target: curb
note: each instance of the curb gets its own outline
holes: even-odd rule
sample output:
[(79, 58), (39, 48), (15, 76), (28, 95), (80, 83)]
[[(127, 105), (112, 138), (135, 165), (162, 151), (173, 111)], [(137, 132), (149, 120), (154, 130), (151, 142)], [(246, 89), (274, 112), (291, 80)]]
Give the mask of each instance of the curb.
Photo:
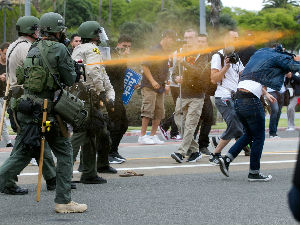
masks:
[[(128, 131), (122, 136), (140, 136), (140, 130), (134, 130), (132, 131)], [(224, 132), (226, 130), (224, 129), (214, 129), (210, 131), (210, 134), (220, 134)], [(278, 131), (284, 131), (288, 128), (284, 127), (280, 127), (279, 129), (278, 127)], [(16, 137), (16, 135), (9, 135), (11, 140), (14, 140)], [(266, 133), (269, 131), (269, 128), (267, 128), (265, 129)], [(158, 135), (161, 133), (158, 131), (155, 133)], [(151, 132), (147, 131), (147, 134)], [(299, 130), (297, 129), (296, 129), (297, 131)]]
[[(132, 130), (134, 131), (129, 131), (124, 134), (124, 136), (140, 136), (140, 130)], [(216, 134), (214, 135), (221, 134), (227, 129), (214, 129), (210, 131), (210, 134)], [(284, 127), (281, 127), (276, 130), (280, 131), (284, 131), (288, 128)], [(265, 131), (267, 133), (269, 132), (269, 128), (266, 128)], [(156, 135), (158, 135), (161, 133), (158, 131), (157, 130)], [(151, 132), (147, 131), (147, 134)], [(297, 131), (299, 130), (297, 129), (296, 129)]]

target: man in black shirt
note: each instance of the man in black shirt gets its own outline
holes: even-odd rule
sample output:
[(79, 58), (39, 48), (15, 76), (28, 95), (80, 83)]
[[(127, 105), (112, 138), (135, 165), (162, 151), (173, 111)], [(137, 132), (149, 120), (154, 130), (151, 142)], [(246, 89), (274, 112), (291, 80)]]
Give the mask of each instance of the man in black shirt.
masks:
[[(111, 121), (110, 135), (112, 140), (111, 151), (109, 155), (109, 159), (110, 163), (121, 163), (127, 160), (118, 153), (118, 147), (123, 136), (126, 132), (128, 128), (128, 119), (126, 114), (126, 110), (123, 104), (122, 97), (124, 90), (124, 77), (127, 66), (126, 64), (120, 64), (118, 65), (114, 65), (106, 66), (106, 71), (109, 77), (111, 83), (115, 92), (114, 111), (109, 111), (108, 114)], [(126, 58), (130, 53), (131, 43), (132, 41), (130, 37), (123, 35), (118, 39), (118, 43), (116, 48), (112, 49), (111, 55), (112, 59), (117, 59)]]
[[(5, 42), (0, 45), (0, 115), (2, 115), (3, 103), (5, 94), (6, 86), (6, 51), (10, 44), (9, 42)], [(9, 137), (5, 117), (4, 119), (3, 128), (2, 137), (6, 144), (6, 147), (13, 147), (13, 146)]]

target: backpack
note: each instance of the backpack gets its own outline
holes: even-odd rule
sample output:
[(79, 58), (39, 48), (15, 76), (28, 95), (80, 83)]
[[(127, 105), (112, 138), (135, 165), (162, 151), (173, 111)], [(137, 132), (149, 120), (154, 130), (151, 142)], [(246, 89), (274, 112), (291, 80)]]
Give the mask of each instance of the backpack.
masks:
[(48, 68), (45, 64), (44, 66), (41, 54), (47, 54), (49, 50), (52, 45), (57, 43), (50, 41), (40, 41), (33, 44), (24, 62), (24, 67), (18, 67), (16, 71), (17, 83), (24, 86), (24, 88), (35, 93), (39, 93), (45, 90), (57, 90), (57, 85), (50, 73)]

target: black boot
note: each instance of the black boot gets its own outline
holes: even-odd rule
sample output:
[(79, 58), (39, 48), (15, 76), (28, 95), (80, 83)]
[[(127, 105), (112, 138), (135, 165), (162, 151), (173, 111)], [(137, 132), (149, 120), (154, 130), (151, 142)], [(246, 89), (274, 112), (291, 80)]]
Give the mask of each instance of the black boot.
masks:
[(52, 191), (56, 189), (56, 177), (53, 177), (53, 178), (46, 180), (46, 184), (47, 188), (48, 191)]
[(15, 186), (17, 187), (6, 187), (0, 192), (3, 193), (11, 195), (23, 195), (28, 194), (28, 189), (19, 187), (20, 186)]
[(100, 184), (107, 183), (107, 179), (106, 181), (104, 178), (97, 176), (94, 177), (81, 179), (80, 182), (86, 184)]
[(117, 172), (117, 170), (109, 166), (104, 166), (106, 167), (101, 167), (97, 169), (97, 172), (102, 173), (107, 173), (116, 174)]

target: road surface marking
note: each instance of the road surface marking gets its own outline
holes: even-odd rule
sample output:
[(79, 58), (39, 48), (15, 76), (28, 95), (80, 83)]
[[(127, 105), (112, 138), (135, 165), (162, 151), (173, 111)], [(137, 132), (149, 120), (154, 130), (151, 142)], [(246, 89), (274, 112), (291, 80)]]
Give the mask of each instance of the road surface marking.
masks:
[[(185, 165), (167, 166), (156, 166), (150, 167), (152, 166), (146, 167), (141, 167), (123, 168), (115, 168), (119, 171), (132, 170), (146, 170), (165, 169), (186, 168), (205, 167), (211, 167), (214, 165), (208, 164), (193, 164), (191, 165)], [(261, 161), (261, 164), (275, 164), (290, 163), (294, 163), (297, 161), (295, 160), (284, 160), (280, 161)], [(247, 165), (251, 164), (248, 162), (238, 162), (236, 163), (231, 163), (230, 166)], [(18, 176), (34, 176), (38, 175), (38, 173), (22, 173)], [(80, 172), (76, 171), (73, 171), (73, 174), (77, 174)]]

